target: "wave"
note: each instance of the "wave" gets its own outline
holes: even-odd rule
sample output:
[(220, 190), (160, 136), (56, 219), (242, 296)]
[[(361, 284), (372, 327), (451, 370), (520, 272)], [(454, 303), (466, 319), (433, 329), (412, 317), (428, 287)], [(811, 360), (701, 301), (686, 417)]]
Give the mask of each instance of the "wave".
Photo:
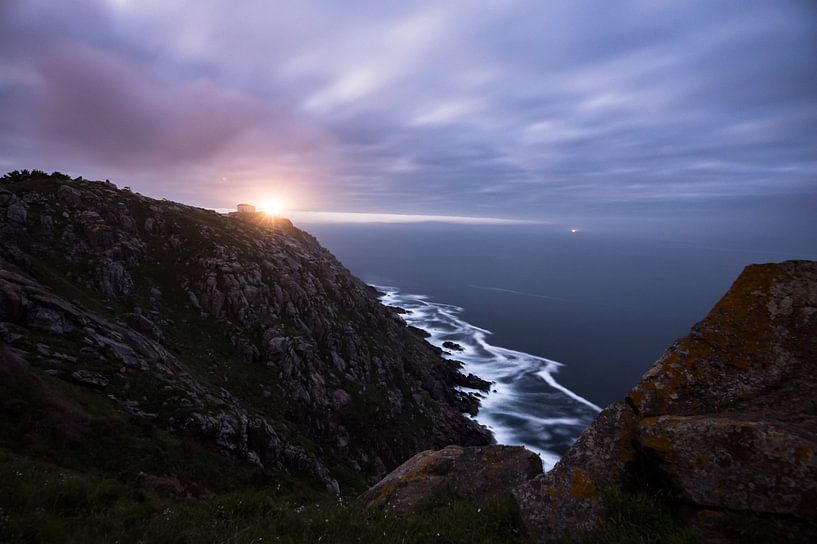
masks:
[(397, 287), (373, 286), (382, 293), (381, 303), (402, 308), (407, 312), (402, 316), (407, 323), (428, 332), (430, 343), (445, 350), (443, 343), (447, 341), (454, 342), (462, 347), (462, 351), (445, 352), (445, 358), (462, 362), (464, 373), (472, 373), (493, 383), (488, 394), (481, 394), (481, 406), (475, 419), (490, 429), (498, 444), (523, 445), (540, 455), (546, 470), (550, 469), (600, 410), (598, 406), (558, 383), (554, 377), (562, 363), (522, 352), (492, 345), (486, 339), (492, 332), (469, 323), (461, 318), (464, 309), (458, 306), (430, 301), (425, 295), (403, 293)]

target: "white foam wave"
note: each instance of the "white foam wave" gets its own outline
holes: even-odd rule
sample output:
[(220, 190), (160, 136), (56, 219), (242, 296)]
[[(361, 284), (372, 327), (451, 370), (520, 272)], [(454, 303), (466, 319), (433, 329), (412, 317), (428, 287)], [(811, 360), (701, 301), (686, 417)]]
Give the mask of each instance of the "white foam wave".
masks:
[(455, 342), (464, 349), (445, 354), (447, 358), (463, 362), (463, 373), (471, 373), (492, 382), (491, 391), (482, 399), (480, 409), (475, 419), (490, 429), (499, 444), (523, 445), (540, 454), (546, 469), (551, 468), (563, 453), (600, 410), (598, 406), (558, 383), (554, 376), (561, 364), (555, 361), (526, 353), (491, 345), (486, 339), (492, 332), (467, 322), (460, 317), (464, 310), (459, 306), (433, 302), (423, 295), (402, 293), (395, 287), (374, 286), (382, 293), (381, 300), (384, 304), (405, 309), (403, 317), (407, 323), (422, 329), (430, 334), (428, 341), (441, 349), (446, 341)]

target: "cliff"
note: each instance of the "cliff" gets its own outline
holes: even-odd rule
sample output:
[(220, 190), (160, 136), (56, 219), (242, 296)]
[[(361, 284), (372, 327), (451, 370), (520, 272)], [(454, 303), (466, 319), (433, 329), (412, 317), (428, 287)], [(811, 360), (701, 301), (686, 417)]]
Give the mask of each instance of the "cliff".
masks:
[[(520, 528), (530, 541), (547, 542), (568, 539), (591, 542), (636, 541), (633, 531), (654, 542), (669, 540), (656, 532), (667, 529), (649, 524), (664, 514), (676, 541), (682, 541), (741, 542), (812, 542), (817, 540), (817, 262), (791, 261), (782, 263), (749, 266), (703, 320), (658, 358), (624, 400), (605, 408), (551, 471), (531, 477), (524, 464), (490, 488), (491, 494), (504, 493), (512, 496)], [(434, 480), (434, 493), (445, 492), (458, 499), (464, 496), (462, 468), (455, 458), (440, 475), (440, 459), (452, 457), (443, 451), (420, 453), (397, 470), (363, 498), (365, 506), (405, 511), (421, 503), (428, 480)], [(472, 474), (506, 464), (523, 454), (512, 449), (498, 458), (486, 459), (467, 470)], [(621, 511), (622, 496), (649, 500), (654, 510)], [(474, 454), (459, 455), (473, 465)]]
[(63, 175), (25, 172), (6, 176), (0, 184), (0, 368), (0, 448), (82, 470), (92, 468), (126, 481), (171, 478), (188, 495), (239, 484), (254, 474), (284, 473), (316, 478), (337, 493), (339, 481), (354, 488), (378, 478), (418, 451), (455, 444), (480, 445), (491, 441), (488, 432), (461, 414), (474, 400), (454, 388), (467, 379), (390, 310), (377, 302), (377, 293), (354, 277), (316, 240), (287, 221), (257, 214), (228, 216), (172, 202), (148, 198), (106, 182), (72, 180)]

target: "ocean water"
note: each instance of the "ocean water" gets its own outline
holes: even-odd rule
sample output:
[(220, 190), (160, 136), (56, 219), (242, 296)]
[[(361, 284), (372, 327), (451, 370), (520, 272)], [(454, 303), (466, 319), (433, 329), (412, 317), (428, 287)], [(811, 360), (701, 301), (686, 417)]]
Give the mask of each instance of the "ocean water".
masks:
[(622, 398), (644, 372), (676, 338), (685, 335), (693, 324), (702, 319), (747, 264), (817, 257), (817, 246), (809, 239), (714, 236), (648, 238), (578, 231), (541, 225), (459, 225), (435, 224), (299, 224), (314, 235), (358, 277), (382, 290), (384, 303), (407, 308), (406, 321), (432, 333), (431, 342), (441, 346), (448, 339), (465, 348), (448, 356), (464, 363), (466, 370), (493, 382), (491, 391), (483, 398), (477, 420), (490, 427), (499, 443), (522, 444), (540, 453), (548, 467), (558, 459), (603, 406)]
[[(465, 321), (462, 317), (465, 309), (458, 306), (434, 302), (424, 295), (408, 294), (389, 286), (376, 286), (383, 294), (381, 300), (384, 304), (402, 308), (407, 311), (403, 316), (407, 323), (420, 328), (431, 334), (428, 341), (444, 350), (446, 358), (462, 363), (464, 374), (472, 373), (492, 383), (488, 393), (472, 390), (482, 398), (476, 419), (492, 431), (497, 442), (502, 444), (525, 445), (539, 454), (546, 468), (551, 468), (580, 431), (591, 422), (601, 408), (558, 383), (554, 376), (562, 365), (555, 361), (491, 344), (488, 340), (490, 332)], [(454, 342), (457, 347), (446, 350), (445, 342)]]

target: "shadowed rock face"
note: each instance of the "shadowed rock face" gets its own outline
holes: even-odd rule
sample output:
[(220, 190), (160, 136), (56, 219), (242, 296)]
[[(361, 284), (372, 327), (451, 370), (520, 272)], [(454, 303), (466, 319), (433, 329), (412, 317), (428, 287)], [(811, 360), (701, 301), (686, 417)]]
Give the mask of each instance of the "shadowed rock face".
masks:
[(541, 473), (542, 465), (539, 456), (521, 446), (490, 446), (465, 448), (458, 446), (450, 446), (438, 451), (425, 451), (412, 457), (357, 499), (357, 504), (366, 509), (381, 509), (386, 513), (398, 516), (408, 516), (424, 502), (434, 497), (462, 499), (484, 499), (506, 494), (514, 487)]
[(37, 374), (98, 395), (113, 413), (142, 419), (146, 424), (212, 445), (225, 454), (256, 466), (309, 472), (337, 488), (330, 464), (372, 480), (381, 476), (418, 451), (452, 444), (477, 445), (490, 443), (490, 433), (460, 413), (466, 400), (453, 386), (467, 379), (432, 347), (410, 331), (400, 317), (377, 302), (376, 293), (353, 276), (313, 238), (284, 219), (269, 220), (260, 214), (225, 216), (207, 210), (147, 198), (105, 182), (71, 181), (62, 176), (32, 175), (0, 184), (0, 338)]
[(779, 264), (748, 266), (727, 293), (715, 306), (704, 320), (693, 327), (689, 335), (675, 342), (647, 372), (626, 397), (640, 416), (700, 414), (733, 410), (810, 415), (817, 413), (817, 395), (813, 395), (817, 377), (808, 370), (814, 370), (817, 358), (817, 266), (814, 262), (792, 261)]
[(653, 486), (665, 488), (687, 520), (712, 540), (741, 542), (754, 538), (796, 542), (817, 536), (817, 262), (791, 261), (785, 263), (748, 266), (704, 320), (693, 327), (691, 334), (675, 342), (629, 393), (625, 403), (616, 403), (605, 409), (552, 471), (515, 489), (522, 524), (534, 540), (547, 541), (596, 525), (605, 510), (600, 491), (605, 484), (626, 488), (643, 484), (644, 473), (654, 476)]
[(528, 534), (540, 539), (557, 538), (578, 531), (592, 528), (598, 521), (603, 513), (603, 501), (601, 489), (604, 485), (617, 485), (625, 481), (627, 471), (634, 458), (632, 443), (638, 421), (630, 408), (620, 401), (605, 408), (556, 465), (547, 474), (541, 474), (514, 489), (513, 494), (519, 510), (519, 515)]
[(817, 506), (817, 457), (815, 453), (815, 422), (806, 427), (779, 420), (751, 418), (699, 416), (661, 416), (642, 420), (639, 425), (638, 444), (670, 479), (682, 500), (706, 507), (787, 515), (814, 522)]

